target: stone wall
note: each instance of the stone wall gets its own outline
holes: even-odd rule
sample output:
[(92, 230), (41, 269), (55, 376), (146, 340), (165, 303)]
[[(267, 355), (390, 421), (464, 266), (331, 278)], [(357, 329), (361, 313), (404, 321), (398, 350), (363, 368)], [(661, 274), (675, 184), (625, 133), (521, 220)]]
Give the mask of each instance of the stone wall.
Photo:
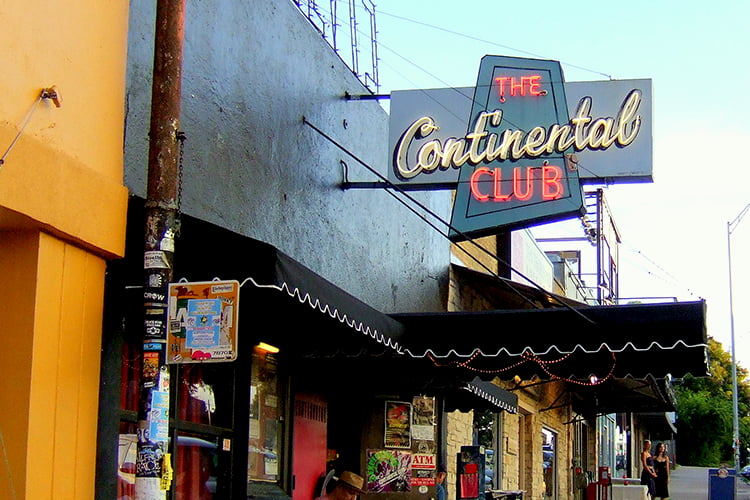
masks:
[(448, 494), (448, 500), (456, 500), (456, 483), (457, 479), (456, 468), (456, 457), (460, 450), (461, 446), (469, 446), (473, 444), (473, 412), (464, 413), (459, 411), (448, 413), (447, 418), (446, 438), (447, 462), (446, 466), (447, 470), (446, 482)]

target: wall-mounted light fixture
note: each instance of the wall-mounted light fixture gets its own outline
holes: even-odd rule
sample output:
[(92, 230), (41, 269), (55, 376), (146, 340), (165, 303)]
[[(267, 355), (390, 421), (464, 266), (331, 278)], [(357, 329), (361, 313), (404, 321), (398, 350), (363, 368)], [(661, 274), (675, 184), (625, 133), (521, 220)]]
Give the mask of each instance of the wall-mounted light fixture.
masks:
[(279, 352), (280, 350), (279, 348), (261, 341), (260, 343), (255, 347), (263, 351), (274, 354)]

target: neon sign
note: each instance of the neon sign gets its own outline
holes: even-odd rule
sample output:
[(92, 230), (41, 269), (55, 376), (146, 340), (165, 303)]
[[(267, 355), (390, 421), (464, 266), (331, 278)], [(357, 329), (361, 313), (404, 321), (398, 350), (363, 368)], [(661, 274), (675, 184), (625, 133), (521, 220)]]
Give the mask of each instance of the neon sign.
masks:
[[(429, 173), (436, 170), (459, 169), (466, 164), (474, 165), (507, 160), (515, 161), (525, 158), (536, 158), (555, 153), (561, 154), (572, 147), (575, 151), (589, 150), (605, 150), (613, 146), (626, 147), (636, 139), (641, 126), (641, 118), (638, 112), (641, 101), (641, 90), (633, 89), (625, 98), (616, 117), (605, 117), (593, 118), (590, 114), (592, 103), (591, 96), (580, 99), (575, 116), (566, 125), (554, 124), (548, 127), (536, 126), (527, 132), (517, 129), (506, 129), (500, 132), (488, 132), (487, 127), (498, 128), (504, 119), (503, 109), (480, 113), (473, 130), (462, 138), (451, 138), (444, 140), (425, 140), (440, 128), (431, 117), (422, 117), (412, 123), (397, 142), (394, 157), (397, 174), (404, 179), (410, 179), (421, 173)], [(409, 164), (409, 150), (417, 144), (416, 163)]]
[(546, 91), (542, 90), (541, 85), (542, 75), (532, 75), (530, 76), (522, 76), (517, 79), (514, 77), (496, 77), (494, 80), (497, 84), (500, 102), (505, 102), (506, 92), (506, 87), (509, 91), (511, 96), (541, 96), (546, 95)]
[(593, 182), (643, 182), (651, 177), (652, 94), (650, 80), (634, 80), (565, 83), (559, 61), (489, 55), (482, 58), (475, 87), (397, 91), (392, 94), (390, 113), (389, 144), (390, 158), (389, 181), (407, 189), (457, 189), (448, 235), (453, 241), (498, 233), (499, 228), (510, 230), (577, 216), (584, 212), (580, 178)]
[(593, 117), (591, 99), (581, 99), (574, 114), (569, 117), (560, 64), (555, 61), (525, 59), (500, 56), (486, 56), (481, 62), (473, 99), (468, 129), (463, 137), (437, 135), (438, 125), (432, 118), (424, 116), (414, 121), (400, 137), (394, 150), (395, 171), (404, 179), (441, 170), (457, 169), (459, 173), (449, 233), (450, 239), (457, 240), (496, 234), (500, 228), (509, 229), (526, 227), (535, 223), (580, 215), (584, 209), (577, 167), (567, 156), (585, 149), (604, 149), (615, 146), (624, 147), (637, 136), (640, 125), (638, 114), (640, 92), (632, 92), (625, 98), (616, 117)]
[[(562, 180), (564, 173), (561, 167), (546, 164), (541, 167), (515, 167), (512, 171), (512, 179), (503, 179), (503, 173), (502, 168), (495, 168), (491, 170), (486, 167), (476, 168), (470, 177), (469, 186), (473, 197), (480, 202), (492, 201), (497, 202), (506, 202), (511, 200), (526, 201), (532, 198), (536, 190), (541, 190), (541, 199), (547, 201), (561, 198), (565, 192)], [(542, 171), (537, 180), (535, 173), (538, 170)], [(491, 189), (486, 191), (487, 184), (490, 184)]]

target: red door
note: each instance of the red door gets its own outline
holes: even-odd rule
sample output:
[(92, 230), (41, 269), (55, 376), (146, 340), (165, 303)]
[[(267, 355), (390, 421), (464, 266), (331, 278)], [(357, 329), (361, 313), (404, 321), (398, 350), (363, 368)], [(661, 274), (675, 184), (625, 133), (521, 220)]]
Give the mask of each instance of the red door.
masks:
[(311, 500), (320, 495), (320, 491), (316, 491), (319, 481), (326, 473), (327, 441), (327, 402), (323, 397), (313, 394), (300, 393), (295, 396), (293, 440), (293, 471), (294, 479), (293, 500)]

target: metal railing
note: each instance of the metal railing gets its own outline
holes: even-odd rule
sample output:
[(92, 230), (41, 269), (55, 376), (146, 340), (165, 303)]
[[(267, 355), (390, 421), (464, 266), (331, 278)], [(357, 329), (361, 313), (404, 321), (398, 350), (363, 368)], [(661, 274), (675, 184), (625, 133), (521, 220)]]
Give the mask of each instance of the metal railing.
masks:
[[(379, 88), (377, 35), (375, 5), (372, 0), (345, 0), (348, 12), (348, 20), (343, 16), (344, 26), (349, 25), (348, 33), (339, 29), (342, 25), (339, 18), (339, 6), (344, 0), (291, 0), (295, 4), (365, 87), (377, 95)], [(367, 28), (366, 32), (360, 29), (361, 25), (360, 19), (366, 20)], [(367, 42), (360, 43), (360, 37), (366, 38)], [(346, 47), (350, 47), (350, 51), (345, 51)]]

